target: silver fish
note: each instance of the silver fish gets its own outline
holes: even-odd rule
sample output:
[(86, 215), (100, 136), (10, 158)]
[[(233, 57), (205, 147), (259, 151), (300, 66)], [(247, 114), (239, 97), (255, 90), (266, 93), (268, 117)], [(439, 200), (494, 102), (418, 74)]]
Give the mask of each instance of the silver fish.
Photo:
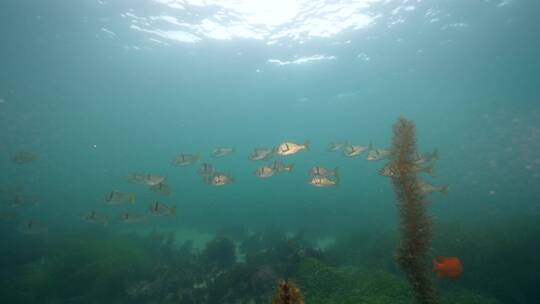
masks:
[(126, 177), (127, 180), (131, 182), (142, 183), (144, 183), (145, 177), (146, 174), (132, 173)]
[(391, 151), (389, 150), (377, 149), (373, 148), (368, 150), (368, 154), (366, 158), (367, 160), (372, 161), (376, 161), (384, 159), (386, 159), (391, 155)]
[(143, 182), (148, 186), (154, 186), (164, 182), (165, 178), (165, 177), (159, 175), (151, 174), (146, 174), (144, 177)]
[(231, 183), (234, 182), (234, 178), (231, 176), (223, 173), (215, 172), (210, 176), (209, 176), (205, 179), (208, 184), (215, 186), (223, 186)]
[(438, 149), (433, 149), (435, 150), (431, 153), (429, 153), (417, 154), (415, 163), (416, 162), (418, 164), (423, 164), (435, 161), (439, 159), (439, 156)]
[(198, 174), (202, 176), (209, 176), (213, 174), (215, 170), (214, 171), (214, 167), (210, 164), (208, 163), (202, 163), (200, 167), (199, 166)]
[(153, 186), (157, 185), (161, 183), (165, 180), (165, 177), (159, 175), (153, 174), (144, 174), (132, 173), (126, 178), (130, 181), (144, 184), (148, 186)]
[(254, 174), (258, 177), (263, 178), (267, 178), (273, 176), (275, 172), (273, 168), (269, 166), (264, 166), (257, 168)]
[(148, 210), (151, 215), (156, 216), (175, 215), (176, 213), (176, 206), (172, 206), (170, 207), (164, 204), (157, 201), (156, 201), (150, 205)]
[(255, 148), (253, 152), (249, 157), (250, 160), (265, 160), (269, 159), (274, 155), (274, 151), (272, 149), (262, 148)]
[(284, 156), (295, 154), (303, 150), (309, 150), (310, 145), (309, 141), (307, 141), (303, 144), (299, 144), (291, 142), (284, 142), (278, 145), (275, 149), (275, 153), (279, 155)]
[(312, 167), (309, 172), (310, 176), (312, 177), (317, 176), (328, 177), (333, 176), (337, 176), (338, 174), (338, 168), (335, 168), (332, 170), (322, 167), (318, 166), (314, 167)]
[(37, 157), (37, 155), (30, 152), (25, 151), (21, 151), (17, 153), (12, 157), (12, 161), (18, 164), (27, 164), (33, 162)]
[(0, 211), (0, 221), (15, 221), (17, 218), (17, 214), (12, 212), (4, 211)]
[(329, 179), (331, 178), (325, 176), (315, 175), (316, 176), (312, 176), (308, 183), (316, 187), (325, 187), (336, 186), (339, 182), (339, 177), (337, 176), (336, 175), (335, 179)]
[(149, 186), (149, 189), (154, 192), (159, 193), (166, 195), (168, 195), (171, 193), (169, 185), (165, 182), (162, 182), (158, 184), (153, 186)]
[(274, 171), (279, 173), (282, 172), (292, 172), (293, 168), (294, 168), (294, 164), (291, 164), (287, 165), (280, 161), (274, 161), (271, 166), (271, 167)]
[(24, 189), (24, 186), (19, 184), (15, 184), (13, 185), (6, 185), (0, 186), (0, 193), (13, 194), (21, 193)]
[(143, 214), (141, 214), (130, 212), (125, 212), (120, 215), (118, 221), (124, 223), (134, 223), (143, 222), (147, 220), (147, 216)]
[(181, 153), (180, 155), (179, 153), (173, 161), (173, 164), (177, 166), (187, 166), (193, 164), (199, 160), (200, 159), (200, 155), (198, 154), (187, 154)]
[(226, 156), (235, 152), (235, 149), (232, 147), (216, 147), (212, 152), (212, 156), (217, 157), (222, 157)]
[(25, 234), (34, 235), (40, 235), (48, 233), (48, 227), (42, 223), (38, 221), (34, 220), (28, 220), (24, 222), (18, 227), (18, 231)]
[(334, 152), (335, 151), (341, 150), (346, 144), (347, 143), (330, 143), (328, 147), (328, 151)]
[(361, 154), (369, 148), (367, 146), (359, 145), (348, 145), (343, 148), (343, 154), (348, 157), (353, 157), (357, 156)]
[[(379, 170), (379, 174), (383, 176), (390, 177), (397, 176), (399, 173), (399, 168), (396, 168), (394, 164), (392, 163), (387, 163), (383, 168)], [(423, 167), (417, 164), (413, 164), (412, 171), (416, 173), (424, 172), (432, 176), (434, 175), (433, 167), (434, 165), (432, 162), (430, 165)]]
[(125, 203), (129, 203), (134, 204), (136, 200), (136, 197), (134, 193), (128, 193), (115, 190), (113, 190), (105, 195), (105, 202), (110, 205), (113, 205)]
[(7, 205), (11, 207), (33, 206), (37, 206), (39, 201), (35, 198), (30, 196), (20, 194), (16, 194), (12, 199), (6, 201)]
[(444, 194), (448, 194), (449, 185), (436, 186), (429, 183), (425, 181), (418, 181), (418, 187), (420, 188), (420, 192), (423, 194), (430, 194), (435, 192), (439, 192)]
[(107, 226), (109, 222), (109, 221), (107, 216), (96, 212), (96, 211), (93, 210), (83, 215), (83, 220), (90, 223), (100, 224), (104, 226)]

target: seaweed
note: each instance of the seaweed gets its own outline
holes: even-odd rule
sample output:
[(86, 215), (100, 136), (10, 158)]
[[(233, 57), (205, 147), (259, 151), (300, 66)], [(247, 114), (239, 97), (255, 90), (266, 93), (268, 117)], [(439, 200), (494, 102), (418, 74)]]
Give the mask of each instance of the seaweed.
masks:
[(85, 302), (81, 299), (90, 298), (99, 301), (113, 301), (125, 297), (125, 287), (134, 279), (141, 277), (150, 272), (153, 266), (152, 260), (137, 240), (126, 237), (122, 238), (107, 238), (86, 236), (85, 238), (65, 239), (52, 242), (48, 255), (20, 267), (18, 274), (15, 278), (13, 285), (14, 296), (32, 303), (42, 299), (49, 299), (53, 302), (75, 299), (80, 302)]
[[(385, 304), (389, 303), (396, 304), (411, 304), (411, 292), (407, 283), (397, 275), (381, 270), (374, 270), (370, 268), (352, 267), (335, 267), (313, 258), (308, 258), (303, 261), (300, 267), (295, 280), (305, 296), (305, 302), (311, 304)], [(474, 293), (461, 288), (454, 288), (440, 294), (442, 304), (458, 303), (463, 304), (500, 304), (500, 302), (491, 297)]]
[(278, 283), (272, 300), (272, 304), (304, 304), (304, 299), (302, 294), (300, 290), (293, 282), (283, 280)]
[(235, 244), (229, 239), (225, 237), (221, 236), (214, 237), (214, 239), (207, 243), (201, 257), (202, 260), (207, 266), (210, 271), (217, 271), (225, 269), (228, 269), (233, 266), (236, 261), (235, 248)]
[(438, 302), (434, 290), (427, 267), (428, 255), (432, 236), (431, 223), (426, 211), (426, 201), (418, 186), (415, 158), (417, 154), (415, 127), (412, 122), (400, 117), (393, 127), (393, 138), (391, 152), (391, 161), (390, 165), (394, 171), (391, 180), (396, 197), (400, 220), (400, 231), (401, 237), (396, 254), (397, 263), (404, 272), (413, 290), (414, 295), (417, 301), (422, 304), (433, 304)]
[[(286, 239), (250, 257), (246, 262), (231, 264), (223, 263), (229, 267), (218, 267), (214, 264), (209, 272), (209, 253), (220, 248), (230, 248), (230, 242), (219, 237), (200, 255), (189, 242), (176, 245), (172, 243), (174, 235), (155, 232), (146, 237), (93, 234), (80, 234), (54, 239), (24, 266), (16, 267), (12, 279), (2, 281), (4, 287), (0, 294), (5, 303), (157, 303), (169, 304), (256, 303), (290, 303), (328, 304), (380, 304), (384, 303), (411, 304), (411, 292), (407, 282), (398, 276), (383, 270), (374, 270), (366, 260), (362, 267), (347, 267), (331, 265), (323, 254), (310, 248), (301, 238)], [(441, 303), (481, 304), (498, 302), (494, 299), (454, 287), (441, 293)], [(302, 297), (292, 295), (300, 288)], [(278, 278), (285, 278), (275, 289)]]

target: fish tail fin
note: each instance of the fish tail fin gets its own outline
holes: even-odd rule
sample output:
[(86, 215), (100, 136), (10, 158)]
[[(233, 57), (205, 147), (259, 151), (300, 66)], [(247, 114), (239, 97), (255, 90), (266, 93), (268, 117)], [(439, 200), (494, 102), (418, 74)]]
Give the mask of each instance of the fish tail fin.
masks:
[(430, 163), (428, 166), (423, 169), (423, 171), (431, 176), (434, 176), (435, 175), (434, 170), (434, 163)]
[(331, 172), (331, 175), (338, 176), (339, 171), (339, 167), (335, 167)]
[(306, 150), (310, 150), (310, 142), (308, 139), (304, 144), (304, 146)]
[(336, 186), (340, 184), (340, 177), (338, 173), (337, 172), (336, 170), (334, 177), (335, 175), (335, 184)]
[(170, 209), (170, 214), (172, 215), (176, 215), (176, 206), (172, 206)]
[(292, 172), (294, 168), (294, 165), (296, 164), (291, 164), (287, 166), (287, 170), (288, 172)]
[(130, 193), (129, 200), (128, 198), (129, 203), (134, 204), (136, 201), (136, 195), (132, 193), (131, 195)]
[(443, 185), (441, 188), (441, 193), (443, 193), (445, 195), (449, 194), (448, 193), (449, 187), (448, 183), (447, 185)]

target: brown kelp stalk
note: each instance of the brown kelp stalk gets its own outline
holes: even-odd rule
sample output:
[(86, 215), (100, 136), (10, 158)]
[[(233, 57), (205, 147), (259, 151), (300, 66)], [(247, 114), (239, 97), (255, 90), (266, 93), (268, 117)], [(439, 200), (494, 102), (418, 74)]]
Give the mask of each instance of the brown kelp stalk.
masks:
[(276, 289), (272, 300), (272, 304), (304, 304), (304, 299), (302, 294), (300, 290), (293, 282), (287, 281), (280, 281)]
[(428, 253), (431, 240), (431, 222), (427, 215), (425, 199), (420, 191), (417, 178), (416, 148), (415, 125), (401, 116), (393, 127), (393, 137), (391, 163), (393, 173), (391, 178), (397, 201), (397, 205), (400, 217), (400, 224), (401, 236), (396, 255), (398, 265), (405, 273), (413, 289), (415, 297), (420, 304), (430, 304), (437, 303), (429, 273)]

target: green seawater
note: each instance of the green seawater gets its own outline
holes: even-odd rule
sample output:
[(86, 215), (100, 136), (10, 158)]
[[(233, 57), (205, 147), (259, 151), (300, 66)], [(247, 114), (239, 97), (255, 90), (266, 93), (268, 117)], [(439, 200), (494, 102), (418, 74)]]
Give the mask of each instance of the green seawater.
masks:
[[(269, 303), (279, 279), (291, 279), (301, 290), (307, 303), (416, 303), (404, 273), (396, 264), (395, 253), (402, 234), (392, 181), (378, 173), (389, 160), (367, 161), (367, 152), (352, 158), (327, 150), (331, 142), (389, 148), (392, 142), (392, 126), (401, 115), (415, 123), (418, 152), (438, 151), (433, 177), (420, 172), (420, 177), (435, 185), (449, 185), (449, 192), (428, 194), (426, 208), (432, 224), (431, 250), (425, 262), (440, 303), (539, 303), (540, 262), (537, 257), (540, 245), (540, 69), (539, 2), (532, 0), (388, 0), (328, 1), (64, 0), (22, 1), (1, 1), (0, 7), (0, 303)], [(306, 151), (261, 161), (248, 160), (254, 148), (270, 148), (286, 142), (311, 143)], [(431, 271), (431, 258), (453, 255), (461, 260), (464, 273), (457, 279), (437, 278)], [(309, 169), (315, 166), (339, 169), (339, 183), (335, 187), (310, 186)], [(162, 195), (126, 178), (132, 173), (164, 176), (172, 193)], [(223, 187), (209, 185), (197, 172), (204, 161), (235, 179)], [(255, 176), (254, 170), (275, 160), (294, 165), (293, 170), (264, 179)], [(106, 205), (107, 194), (114, 190), (136, 194), (135, 204)], [(149, 216), (149, 207), (156, 201), (176, 208), (176, 215)], [(201, 155), (196, 164), (182, 167), (171, 164), (179, 153)], [(234, 147), (234, 153), (218, 158), (211, 156), (215, 147)], [(138, 222), (122, 222), (125, 213), (148, 217)], [(87, 218), (93, 212), (107, 218), (106, 223)]]

